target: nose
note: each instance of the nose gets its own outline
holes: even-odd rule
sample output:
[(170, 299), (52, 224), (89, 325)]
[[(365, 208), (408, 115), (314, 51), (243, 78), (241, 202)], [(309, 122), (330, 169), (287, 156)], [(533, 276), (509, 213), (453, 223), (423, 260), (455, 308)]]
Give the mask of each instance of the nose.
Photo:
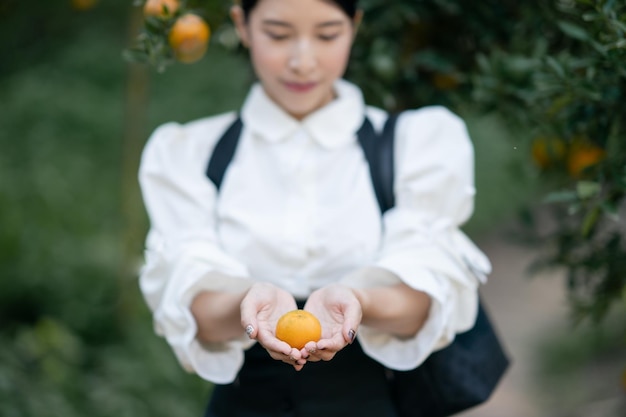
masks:
[(302, 74), (306, 74), (311, 72), (317, 64), (317, 59), (314, 47), (310, 41), (306, 39), (300, 39), (294, 44), (289, 61), (289, 67), (295, 72)]

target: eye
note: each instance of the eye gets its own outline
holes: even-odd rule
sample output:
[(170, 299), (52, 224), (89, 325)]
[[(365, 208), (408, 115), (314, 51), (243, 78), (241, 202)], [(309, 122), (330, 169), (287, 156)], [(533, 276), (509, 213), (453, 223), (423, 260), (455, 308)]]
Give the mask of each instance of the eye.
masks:
[(318, 37), (320, 40), (328, 42), (337, 39), (340, 35), (340, 33), (333, 33), (329, 34), (319, 34)]
[(278, 41), (287, 40), (289, 37), (289, 35), (287, 34), (271, 32), (268, 31), (267, 33), (266, 31), (266, 35), (273, 40)]

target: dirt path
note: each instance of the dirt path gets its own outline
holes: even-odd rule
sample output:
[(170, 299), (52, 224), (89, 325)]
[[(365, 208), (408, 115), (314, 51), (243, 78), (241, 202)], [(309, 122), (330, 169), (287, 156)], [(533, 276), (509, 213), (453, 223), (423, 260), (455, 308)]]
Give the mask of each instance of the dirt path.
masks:
[(489, 257), (494, 268), (488, 283), (480, 291), (512, 358), (512, 365), (489, 402), (459, 415), (463, 417), (543, 417), (542, 408), (534, 391), (531, 375), (534, 351), (532, 351), (533, 341), (555, 328), (564, 325), (567, 314), (567, 307), (565, 302), (562, 276), (558, 273), (545, 274), (531, 278), (526, 272), (527, 267), (537, 254), (533, 250), (512, 243), (502, 236), (499, 231), (476, 241)]

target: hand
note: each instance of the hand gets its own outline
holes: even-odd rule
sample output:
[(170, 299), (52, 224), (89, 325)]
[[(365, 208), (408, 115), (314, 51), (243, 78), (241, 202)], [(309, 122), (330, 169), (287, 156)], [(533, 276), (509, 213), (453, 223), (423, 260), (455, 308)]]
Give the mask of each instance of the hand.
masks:
[(309, 342), (300, 352), (303, 358), (313, 362), (321, 360), (329, 361), (343, 348), (354, 341), (362, 316), (361, 305), (353, 290), (343, 285), (337, 284), (331, 284), (312, 293), (308, 299), (304, 309), (310, 311), (320, 320), (322, 327), (322, 337), (317, 343)]
[(241, 323), (249, 337), (258, 341), (268, 352), (273, 359), (280, 360), (293, 366), (297, 370), (301, 370), (306, 362), (299, 350), (291, 347), (286, 343), (275, 338), (275, 329), (278, 319), (285, 313), (296, 309), (297, 305), (293, 297), (290, 293), (271, 284), (265, 283), (255, 283), (248, 291), (241, 303)]

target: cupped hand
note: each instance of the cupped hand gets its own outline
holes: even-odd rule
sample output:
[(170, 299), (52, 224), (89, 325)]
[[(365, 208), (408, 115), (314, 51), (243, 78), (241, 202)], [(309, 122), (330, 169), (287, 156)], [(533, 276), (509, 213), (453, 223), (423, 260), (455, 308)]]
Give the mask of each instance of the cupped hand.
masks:
[(309, 342), (300, 352), (303, 358), (313, 362), (322, 360), (327, 361), (331, 360), (335, 354), (354, 341), (362, 316), (361, 305), (353, 290), (341, 284), (332, 284), (315, 291), (310, 295), (305, 305), (304, 309), (311, 312), (319, 319), (322, 326), (322, 337), (317, 343)]
[(306, 362), (299, 350), (291, 347), (286, 343), (276, 338), (275, 329), (278, 319), (287, 312), (297, 309), (296, 301), (290, 293), (269, 283), (255, 283), (248, 291), (241, 303), (241, 323), (250, 338), (258, 341), (268, 352), (273, 359), (282, 361), (291, 365), (297, 370), (301, 370)]

